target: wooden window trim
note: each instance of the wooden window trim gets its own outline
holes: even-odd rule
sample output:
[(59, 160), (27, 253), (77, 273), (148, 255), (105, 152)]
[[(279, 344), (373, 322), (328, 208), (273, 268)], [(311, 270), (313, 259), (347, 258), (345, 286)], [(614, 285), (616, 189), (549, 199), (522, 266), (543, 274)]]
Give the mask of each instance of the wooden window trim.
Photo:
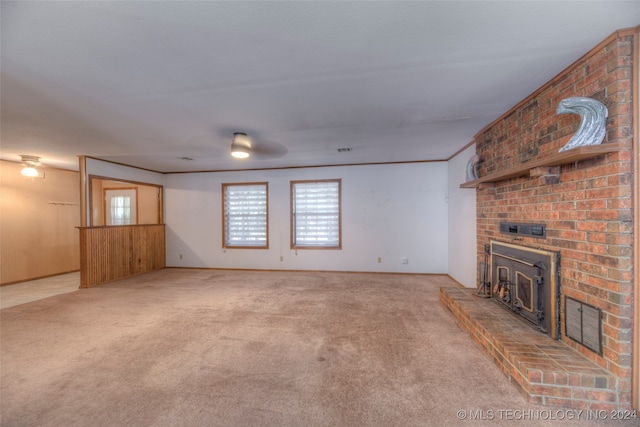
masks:
[[(221, 186), (222, 190), (221, 195), (222, 232), (221, 236), (222, 246), (223, 249), (254, 249), (258, 250), (269, 249), (269, 187), (268, 182), (243, 182), (239, 183), (222, 183)], [(225, 203), (226, 188), (234, 186), (250, 186), (252, 185), (264, 185), (266, 190), (266, 242), (264, 246), (230, 246), (226, 244), (226, 226)]]
[[(156, 188), (158, 191), (158, 202), (156, 207), (157, 211), (157, 224), (163, 224), (164, 218), (164, 188), (162, 185), (118, 178), (96, 175), (88, 175), (88, 201), (85, 201), (85, 210), (82, 211), (82, 217), (86, 218), (85, 211), (86, 213), (86, 202), (89, 205), (88, 222), (90, 226), (96, 226), (93, 223), (93, 213), (94, 208), (93, 191), (94, 180), (101, 181), (110, 181), (123, 183), (124, 185), (129, 184), (139, 187), (145, 187)], [(104, 214), (104, 196), (101, 202), (103, 214)]]
[[(290, 181), (290, 248), (296, 250), (342, 250), (342, 179), (316, 179), (314, 180), (300, 180)], [(322, 182), (334, 182), (338, 183), (338, 246), (314, 246), (296, 245), (294, 237), (295, 236), (294, 219), (294, 188), (296, 184), (313, 183), (319, 183)]]

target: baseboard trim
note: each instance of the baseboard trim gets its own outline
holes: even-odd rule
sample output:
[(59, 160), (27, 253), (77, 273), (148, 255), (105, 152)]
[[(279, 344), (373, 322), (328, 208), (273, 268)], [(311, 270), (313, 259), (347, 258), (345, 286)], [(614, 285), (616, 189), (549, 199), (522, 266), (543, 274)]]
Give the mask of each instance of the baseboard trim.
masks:
[(445, 276), (450, 277), (447, 273), (426, 273), (404, 272), (388, 272), (366, 271), (355, 271), (333, 270), (311, 270), (289, 269), (258, 269), (236, 268), (197, 267), (166, 266), (165, 269), (178, 269), (201, 270), (224, 271), (236, 271), (259, 272), (276, 272), (319, 273), (335, 273), (358, 274), (398, 275), (427, 276)]

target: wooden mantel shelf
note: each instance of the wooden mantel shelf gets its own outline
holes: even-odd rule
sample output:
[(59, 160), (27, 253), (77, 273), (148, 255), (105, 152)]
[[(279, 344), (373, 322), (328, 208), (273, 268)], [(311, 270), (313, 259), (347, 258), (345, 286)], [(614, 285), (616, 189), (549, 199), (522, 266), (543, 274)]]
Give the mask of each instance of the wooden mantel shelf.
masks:
[(493, 183), (505, 180), (528, 175), (530, 170), (540, 167), (547, 167), (558, 166), (583, 160), (614, 152), (620, 151), (624, 148), (619, 141), (614, 143), (608, 143), (597, 145), (585, 146), (579, 147), (544, 158), (532, 161), (511, 169), (497, 172), (481, 177), (476, 180), (466, 182), (460, 185), (460, 188), (475, 188), (484, 183)]

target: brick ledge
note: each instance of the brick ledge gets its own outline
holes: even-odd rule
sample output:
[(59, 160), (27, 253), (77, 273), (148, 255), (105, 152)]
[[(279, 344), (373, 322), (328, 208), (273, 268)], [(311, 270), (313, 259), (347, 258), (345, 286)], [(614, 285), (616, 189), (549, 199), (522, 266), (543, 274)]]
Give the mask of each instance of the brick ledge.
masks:
[(461, 328), (468, 332), (485, 353), (489, 355), (502, 371), (519, 389), (530, 402), (550, 406), (589, 410), (611, 410), (620, 409), (619, 388), (618, 378), (560, 341), (556, 341), (526, 324), (523, 320), (501, 307), (495, 301), (472, 296), (476, 289), (460, 288), (440, 288), (440, 302), (450, 310)]

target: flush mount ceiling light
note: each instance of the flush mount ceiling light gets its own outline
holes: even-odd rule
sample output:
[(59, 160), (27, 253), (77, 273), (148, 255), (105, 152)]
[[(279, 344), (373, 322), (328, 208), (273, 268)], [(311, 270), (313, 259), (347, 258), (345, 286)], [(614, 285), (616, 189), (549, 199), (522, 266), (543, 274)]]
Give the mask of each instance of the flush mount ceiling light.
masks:
[(250, 154), (251, 148), (251, 142), (248, 136), (244, 133), (238, 133), (233, 134), (233, 141), (231, 145), (231, 155), (235, 158), (241, 159), (248, 158)]
[(21, 161), (24, 166), (21, 171), (21, 175), (28, 177), (37, 177), (39, 173), (35, 166), (41, 166), (39, 161), (40, 157), (28, 155), (21, 155)]

